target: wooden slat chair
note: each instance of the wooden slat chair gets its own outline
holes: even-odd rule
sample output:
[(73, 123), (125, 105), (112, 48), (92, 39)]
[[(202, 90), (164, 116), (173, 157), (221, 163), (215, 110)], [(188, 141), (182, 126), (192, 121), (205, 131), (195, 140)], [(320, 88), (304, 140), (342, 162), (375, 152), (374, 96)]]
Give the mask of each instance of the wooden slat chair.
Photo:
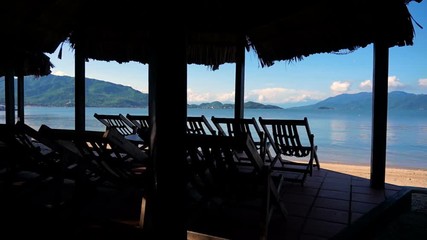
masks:
[(127, 113), (126, 118), (130, 120), (134, 125), (141, 129), (148, 129), (150, 126), (150, 120), (149, 115), (136, 115)]
[[(270, 219), (276, 209), (286, 221), (287, 211), (280, 198), (280, 193), (283, 178), (281, 174), (274, 175), (269, 166), (264, 164), (251, 138), (247, 135), (241, 135), (232, 137), (228, 136), (188, 134), (186, 143), (188, 154), (189, 184), (190, 196), (197, 196), (195, 212), (203, 215), (203, 210), (210, 209), (206, 212), (215, 213), (210, 219), (219, 224), (221, 223), (232, 224), (239, 222), (236, 227), (247, 226), (257, 226), (260, 239), (267, 239)], [(249, 158), (252, 164), (249, 166), (241, 166), (235, 156), (234, 151), (243, 151)], [(233, 219), (233, 217), (242, 216), (235, 212), (240, 212), (244, 208), (245, 216), (238, 219)], [(224, 237), (229, 237), (233, 240), (233, 236), (223, 232)], [(195, 219), (196, 225), (202, 220)], [(248, 213), (251, 217), (246, 218), (246, 213)], [(215, 217), (221, 218), (214, 221)], [(216, 213), (222, 215), (217, 217)], [(199, 232), (200, 229), (193, 229)], [(198, 154), (201, 150), (202, 155)], [(220, 208), (216, 210), (215, 206)], [(249, 212), (253, 213), (251, 216)]]
[(258, 123), (254, 117), (250, 118), (238, 118), (216, 117), (212, 116), (211, 120), (217, 129), (218, 135), (229, 136), (235, 136), (239, 134), (248, 134), (254, 142), (262, 158), (267, 162), (272, 159), (272, 157), (269, 148), (270, 148), (270, 144), (267, 140), (265, 133), (261, 129)]
[[(206, 117), (203, 115), (199, 115), (201, 116), (187, 116), (187, 134), (204, 135), (216, 135), (217, 133)], [(201, 154), (201, 152), (198, 153)]]
[(21, 151), (32, 159), (23, 164), (29, 164), (26, 166), (31, 166), (40, 171), (47, 171), (46, 174), (53, 173), (59, 173), (62, 164), (64, 164), (62, 160), (62, 156), (59, 150), (59, 146), (49, 139), (38, 133), (39, 132), (28, 125), (20, 121), (17, 121), (14, 128), (13, 135), (18, 143), (21, 147)]
[[(144, 223), (150, 217), (146, 214), (146, 203), (153, 181), (151, 176), (149, 158), (147, 154), (129, 141), (114, 128), (110, 128), (104, 132), (94, 131), (87, 131), (79, 132), (74, 130), (54, 129), (42, 125), (39, 131), (45, 135), (52, 137), (59, 142), (65, 142), (63, 147), (80, 157), (79, 168), (81, 173), (80, 184), (77, 193), (83, 193), (78, 196), (78, 199), (85, 199), (87, 191), (94, 192), (92, 187), (103, 189), (106, 187), (119, 190), (117, 194), (131, 194), (123, 200), (127, 202), (128, 198), (132, 198), (131, 202), (138, 201), (139, 208), (140, 212), (131, 212), (133, 223), (135, 217), (139, 217), (139, 227), (144, 227)], [(109, 209), (105, 209), (106, 220), (115, 223), (123, 224), (123, 217), (128, 218), (129, 216), (125, 213), (120, 217), (116, 217), (118, 213), (112, 210), (112, 215), (108, 216)], [(112, 201), (121, 201), (113, 196)], [(106, 199), (113, 195), (107, 194)], [(81, 186), (86, 183), (91, 186)], [(125, 190), (123, 193), (120, 190)]]
[[(133, 197), (138, 198), (140, 207), (139, 222), (139, 227), (143, 228), (146, 222), (150, 220), (150, 214), (147, 215), (146, 203), (154, 183), (152, 168), (149, 156), (135, 145), (129, 141), (115, 129), (111, 128), (106, 131), (102, 136), (96, 135), (95, 136), (87, 132), (78, 133), (78, 141), (75, 143), (86, 161), (90, 162), (98, 167), (101, 177), (106, 180), (107, 186), (120, 189), (124, 189), (137, 190)], [(139, 193), (141, 190), (143, 193), (140, 199)]]
[(292, 178), (285, 178), (289, 180), (299, 181), (303, 184), (307, 176), (308, 175), (312, 176), (313, 166), (317, 166), (320, 170), (320, 166), (317, 154), (317, 146), (314, 141), (314, 134), (311, 133), (310, 127), (307, 118), (301, 119), (264, 119), (260, 116), (259, 122), (271, 143), (275, 153), (275, 156), (272, 160), (272, 169), (279, 170), (302, 173), (302, 177)]
[[(78, 188), (83, 188), (87, 189), (96, 185), (100, 184), (105, 180), (100, 177), (98, 167), (93, 165), (91, 162), (84, 160), (80, 150), (76, 144), (76, 140), (77, 142), (79, 137), (76, 130), (70, 129), (62, 129), (52, 128), (44, 124), (42, 124), (39, 129), (38, 132), (45, 137), (50, 139), (55, 142), (62, 149), (62, 153), (65, 158), (69, 159), (70, 163), (68, 167), (72, 179), (74, 179)], [(103, 136), (104, 132), (102, 131), (85, 131), (84, 135), (89, 135), (95, 138), (99, 138)]]
[(113, 128), (119, 133), (126, 138), (142, 149), (146, 148), (146, 142), (142, 139), (138, 133), (138, 127), (134, 125), (131, 121), (121, 114), (99, 114), (95, 113), (94, 116), (97, 120), (99, 120), (102, 124), (106, 126), (106, 130)]
[(8, 132), (9, 136), (9, 145), (14, 152), (13, 158), (13, 162), (10, 168), (9, 177), (7, 181), (11, 182), (16, 181), (12, 186), (17, 189), (32, 189), (26, 193), (34, 192), (38, 196), (27, 196), (28, 200), (33, 197), (37, 197), (47, 196), (39, 203), (48, 204), (52, 207), (58, 207), (64, 199), (61, 190), (63, 186), (64, 180), (67, 174), (67, 167), (69, 163), (62, 153), (58, 145), (54, 142), (38, 133), (38, 131), (21, 121), (17, 121), (15, 125), (11, 127)]
[(136, 130), (137, 128), (132, 122), (128, 120), (121, 114), (102, 114), (94, 113), (94, 117), (98, 120), (104, 125), (105, 125), (107, 131), (110, 128), (115, 128), (121, 135), (126, 136), (136, 134)]
[(114, 128), (110, 128), (101, 135), (86, 131), (77, 134), (76, 145), (84, 159), (89, 162), (99, 170), (99, 175), (107, 181), (118, 187), (136, 184), (145, 184), (144, 180), (147, 175), (147, 167), (149, 163), (148, 159), (148, 155), (134, 144), (129, 141)]
[(127, 113), (126, 118), (127, 119), (133, 123), (137, 128), (137, 132), (144, 142), (140, 148), (144, 149), (144, 150), (148, 151), (149, 146), (150, 132), (150, 119), (149, 115), (136, 115)]
[(187, 116), (187, 134), (207, 135), (215, 135), (217, 134), (215, 130), (204, 115), (200, 115), (202, 116)]

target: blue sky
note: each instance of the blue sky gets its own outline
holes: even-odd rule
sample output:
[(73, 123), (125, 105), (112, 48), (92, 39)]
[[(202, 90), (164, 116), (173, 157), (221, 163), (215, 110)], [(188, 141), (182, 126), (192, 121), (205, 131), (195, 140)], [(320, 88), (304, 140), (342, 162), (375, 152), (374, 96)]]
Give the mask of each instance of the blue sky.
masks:
[[(342, 93), (355, 93), (365, 91), (371, 91), (371, 84), (373, 73), (373, 49), (371, 44), (346, 55), (328, 54), (317, 54), (309, 56), (298, 62), (289, 62), (285, 61), (277, 62), (271, 67), (261, 68), (255, 52), (246, 52), (245, 81), (245, 101), (254, 101), (266, 104), (273, 104), (285, 107), (308, 105)], [(420, 3), (412, 2), (408, 5), (410, 11), (415, 21), (421, 25), (423, 30), (414, 23), (415, 37), (413, 46), (397, 47), (390, 48), (389, 63), (389, 91), (400, 90), (417, 94), (427, 94), (427, 0)], [(196, 103), (219, 101), (226, 103), (234, 103), (235, 64), (225, 64), (215, 71), (201, 65), (188, 65), (188, 103)], [(148, 65), (133, 62), (120, 64), (116, 62), (92, 61), (86, 62), (86, 77), (92, 78), (129, 86), (144, 93), (148, 93)], [(52, 70), (53, 74), (60, 75), (74, 76), (74, 53), (68, 44), (64, 44), (62, 59), (58, 59), (58, 50), (52, 54), (48, 54), (55, 67)]]

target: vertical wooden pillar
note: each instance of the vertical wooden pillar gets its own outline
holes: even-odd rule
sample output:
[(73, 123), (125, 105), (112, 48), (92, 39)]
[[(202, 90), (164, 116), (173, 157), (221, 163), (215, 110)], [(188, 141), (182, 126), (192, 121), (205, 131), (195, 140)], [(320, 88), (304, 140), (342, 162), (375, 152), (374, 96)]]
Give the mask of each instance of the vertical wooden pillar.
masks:
[(388, 72), (389, 50), (387, 46), (381, 43), (374, 43), (374, 67), (373, 78), (372, 101), (372, 131), (371, 154), (371, 180), (370, 184), (372, 188), (380, 189), (384, 189), (385, 180), (386, 158), (386, 148), (387, 126), (388, 98)]
[(237, 54), (235, 84), (235, 110), (234, 108), (235, 113), (234, 117), (237, 118), (243, 118), (244, 116), (244, 92), (245, 86), (244, 88), (245, 74), (244, 76), (245, 70), (245, 48), (243, 44), (242, 47), (238, 50)]
[[(148, 231), (156, 239), (187, 239), (186, 215), (185, 206), (185, 194), (186, 190), (185, 171), (186, 152), (184, 146), (186, 135), (187, 97), (187, 76), (186, 43), (185, 33), (179, 31), (179, 26), (175, 29), (164, 26), (152, 32), (150, 49), (152, 51), (149, 64), (149, 116), (152, 124), (150, 142), (150, 148), (154, 171), (154, 179), (153, 190), (147, 199), (147, 205), (146, 220)], [(173, 44), (163, 44), (168, 41), (173, 35)]]
[(78, 45), (76, 45), (75, 52), (75, 131), (85, 131), (85, 98), (86, 100), (85, 93), (85, 59), (83, 54), (81, 50)]
[(5, 112), (6, 120), (5, 118), (6, 125), (7, 125), (11, 126), (15, 124), (15, 101), (14, 97), (15, 95), (14, 84), (15, 86), (14, 79), (14, 71), (11, 69), (7, 69), (7, 71), (5, 75), (5, 106), (6, 110)]
[(25, 105), (24, 100), (24, 76), (23, 74), (19, 74), (18, 76), (17, 83), (17, 100), (18, 120), (22, 122), (24, 122), (24, 109)]

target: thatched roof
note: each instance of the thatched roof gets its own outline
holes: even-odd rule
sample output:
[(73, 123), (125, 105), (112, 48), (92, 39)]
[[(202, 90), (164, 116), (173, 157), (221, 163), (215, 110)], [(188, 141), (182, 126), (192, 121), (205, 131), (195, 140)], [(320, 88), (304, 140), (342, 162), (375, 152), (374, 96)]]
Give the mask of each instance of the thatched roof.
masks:
[(50, 74), (53, 66), (49, 57), (43, 53), (46, 52), (53, 53), (60, 43), (64, 41), (69, 35), (69, 29), (65, 28), (63, 24), (46, 17), (49, 16), (54, 16), (53, 11), (57, 1), (55, 0), (34, 1), (24, 0), (16, 0), (12, 1), (7, 1), (2, 3), (2, 21), (0, 21), (0, 29), (2, 29), (0, 35), (1, 40), (0, 49), (0, 76), (4, 76), (7, 71), (13, 71), (15, 75), (29, 75), (42, 76)]
[(39, 76), (45, 76), (51, 74), (51, 68), (55, 67), (51, 62), (49, 57), (45, 54), (40, 52), (30, 52), (17, 52), (12, 56), (6, 57), (0, 59), (0, 77), (5, 76), (8, 70), (12, 70), (15, 76), (20, 75), (26, 76), (30, 75)]
[(148, 63), (150, 48), (150, 37), (154, 29), (159, 27), (158, 31), (171, 32), (162, 44), (174, 44), (175, 31), (185, 31), (187, 35), (187, 63), (204, 64), (215, 68), (224, 63), (236, 62), (236, 53), (241, 47), (252, 48), (257, 53), (262, 66), (270, 66), (276, 61), (286, 60), (288, 61), (299, 60), (310, 54), (335, 52), (342, 50), (353, 50), (381, 40), (390, 47), (412, 45), (414, 33), (411, 17), (406, 5), (410, 1), (396, 0), (383, 1), (377, 0), (317, 1), (310, 2), (265, 0), (254, 4), (233, 4), (224, 0), (191, 2), (183, 1), (170, 5), (150, 4), (141, 7), (133, 1), (122, 0), (120, 5), (104, 5), (101, 10), (100, 6), (85, 2), (76, 7), (77, 11), (76, 18), (80, 20), (74, 26), (75, 31), (70, 34), (70, 42), (82, 48), (87, 58), (110, 61), (115, 60), (119, 62), (137, 61), (143, 63)]
[(278, 61), (295, 61), (312, 54), (333, 52), (343, 50), (353, 50), (381, 40), (390, 47), (412, 45), (414, 33), (411, 17), (406, 5), (410, 0), (354, 0), (340, 1), (336, 0), (326, 1), (279, 1), (265, 0), (251, 4), (244, 2), (239, 3), (222, 0), (178, 1), (170, 3), (156, 2), (142, 3), (138, 1), (122, 0), (118, 3), (110, 4), (106, 1), (86, 0), (49, 0), (43, 1), (17, 0), (8, 3), (10, 10), (5, 16), (13, 21), (0, 23), (11, 38), (3, 37), (10, 40), (1, 46), (2, 50), (21, 48), (32, 51), (37, 50), (52, 53), (62, 41), (69, 41), (73, 47), (79, 47), (86, 58), (95, 60), (124, 62), (135, 61), (148, 64), (150, 57), (150, 45), (151, 37), (156, 31), (168, 33), (162, 44), (174, 45), (177, 33), (185, 33), (187, 41), (187, 62), (206, 65), (216, 68), (221, 64), (236, 62), (236, 54), (240, 48), (252, 49), (257, 53), (262, 66), (269, 66)]

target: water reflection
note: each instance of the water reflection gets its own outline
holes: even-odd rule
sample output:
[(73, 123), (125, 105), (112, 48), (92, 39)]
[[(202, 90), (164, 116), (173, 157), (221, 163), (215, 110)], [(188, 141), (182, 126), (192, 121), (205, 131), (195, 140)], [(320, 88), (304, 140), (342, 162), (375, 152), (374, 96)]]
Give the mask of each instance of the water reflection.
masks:
[(330, 127), (331, 131), (329, 131), (330, 133), (330, 140), (332, 144), (341, 144), (346, 141), (347, 137), (347, 127), (348, 127), (346, 122), (340, 119), (332, 119), (330, 122)]
[[(245, 116), (258, 118), (260, 116), (267, 118), (298, 118), (308, 117), (311, 130), (315, 137), (315, 142), (318, 146), (318, 153), (321, 161), (330, 162), (370, 164), (370, 160), (372, 125), (372, 119), (370, 113), (364, 114), (356, 114), (352, 112), (323, 112), (282, 109), (277, 110), (255, 109), (245, 109)], [(416, 167), (427, 168), (427, 161), (425, 157), (427, 153), (427, 111), (419, 111), (411, 114), (405, 113), (391, 113), (388, 118), (387, 139), (387, 165), (410, 167)], [(25, 107), (25, 122), (37, 130), (43, 123), (54, 128), (74, 129), (74, 108)], [(104, 130), (105, 126), (93, 117), (93, 113), (107, 114), (128, 113), (135, 114), (147, 114), (148, 109), (134, 108), (87, 108), (86, 109), (86, 130)], [(197, 116), (203, 114), (209, 119), (213, 116), (220, 117), (234, 117), (233, 109), (188, 109), (188, 115)], [(5, 123), (5, 112), (0, 111), (0, 123)]]

